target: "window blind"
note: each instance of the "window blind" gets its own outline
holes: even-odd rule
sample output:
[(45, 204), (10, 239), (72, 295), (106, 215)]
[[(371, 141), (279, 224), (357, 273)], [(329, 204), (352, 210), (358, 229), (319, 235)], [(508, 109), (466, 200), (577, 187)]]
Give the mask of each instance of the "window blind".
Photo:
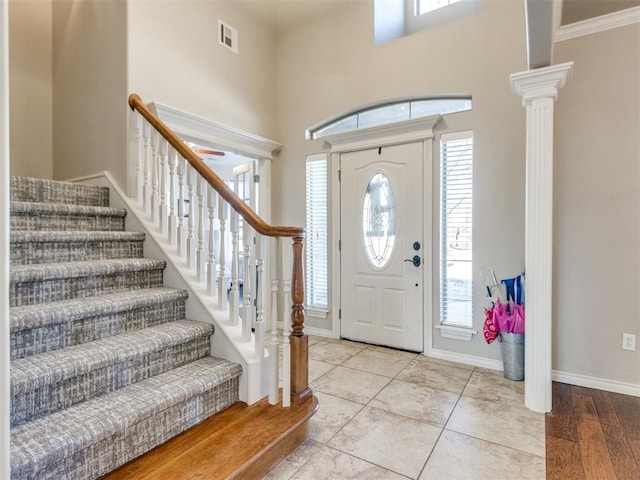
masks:
[(327, 160), (325, 155), (315, 155), (308, 157), (306, 165), (306, 229), (307, 233), (306, 242), (306, 303), (308, 307), (328, 308), (328, 206), (327, 173)]
[(473, 327), (472, 308), (472, 229), (473, 139), (471, 131), (460, 134), (445, 135), (441, 136), (440, 166), (440, 315), (442, 324), (469, 328)]

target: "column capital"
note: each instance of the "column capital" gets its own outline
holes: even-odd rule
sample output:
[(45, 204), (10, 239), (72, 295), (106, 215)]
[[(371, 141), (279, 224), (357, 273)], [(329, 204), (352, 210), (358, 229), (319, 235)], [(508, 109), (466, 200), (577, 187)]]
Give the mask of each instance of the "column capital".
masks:
[(512, 91), (523, 98), (523, 106), (525, 106), (534, 100), (542, 98), (557, 98), (558, 90), (567, 84), (571, 77), (571, 73), (573, 68), (573, 62), (565, 63), (537, 69), (512, 74), (510, 78)]

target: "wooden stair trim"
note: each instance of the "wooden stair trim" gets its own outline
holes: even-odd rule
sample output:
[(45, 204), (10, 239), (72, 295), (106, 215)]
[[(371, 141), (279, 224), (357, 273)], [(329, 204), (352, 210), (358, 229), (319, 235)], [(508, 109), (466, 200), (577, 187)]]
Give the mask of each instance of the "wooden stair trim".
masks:
[(134, 479), (139, 480), (200, 480), (230, 479), (239, 480), (260, 478), (308, 438), (308, 421), (318, 409), (318, 400), (314, 395), (311, 401), (285, 408), (278, 405), (269, 405), (267, 398), (250, 406), (243, 402), (237, 403), (110, 473), (100, 480)]

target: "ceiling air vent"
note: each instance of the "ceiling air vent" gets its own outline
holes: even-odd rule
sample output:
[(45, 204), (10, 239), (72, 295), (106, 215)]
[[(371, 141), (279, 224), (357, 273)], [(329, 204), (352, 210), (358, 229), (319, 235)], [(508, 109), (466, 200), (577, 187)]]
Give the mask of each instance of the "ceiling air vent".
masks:
[(234, 52), (238, 54), (238, 34), (236, 29), (223, 21), (219, 19), (219, 43)]

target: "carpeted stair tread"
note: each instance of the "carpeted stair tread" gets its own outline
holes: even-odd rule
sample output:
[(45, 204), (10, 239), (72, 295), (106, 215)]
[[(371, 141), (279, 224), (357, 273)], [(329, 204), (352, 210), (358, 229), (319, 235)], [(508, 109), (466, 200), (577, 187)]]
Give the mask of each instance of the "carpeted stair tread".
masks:
[(213, 326), (202, 322), (182, 320), (164, 324), (95, 341), (20, 359), (11, 362), (10, 382), (12, 395), (16, 395), (50, 384), (61, 382), (65, 380), (111, 364), (119, 363), (132, 358), (175, 345), (203, 336), (213, 335)]
[(65, 203), (83, 205), (107, 206), (109, 203), (109, 188), (86, 184), (45, 179), (12, 176), (10, 179), (10, 199), (16, 201), (58, 203)]
[(72, 230), (77, 231), (83, 230), (102, 231), (125, 231), (125, 224), (126, 210), (102, 206), (94, 206), (67, 204), (29, 202), (19, 202), (11, 201), (10, 206), (10, 224), (13, 231), (31, 230), (64, 231)]
[[(11, 458), (12, 478), (38, 478), (38, 472), (49, 468), (98, 442), (132, 428), (137, 423), (182, 402), (187, 402), (192, 398), (240, 375), (241, 367), (225, 360), (208, 357), (128, 386), (118, 391), (103, 395), (29, 423), (11, 429)], [(231, 401), (226, 405), (220, 405), (218, 411), (235, 402)]]
[(66, 262), (85, 260), (98, 260), (122, 258), (139, 258), (143, 256), (143, 244), (145, 237), (144, 233), (120, 231), (53, 231), (39, 230), (35, 231), (26, 230), (10, 232), (10, 261), (12, 265), (36, 264)]
[(143, 241), (145, 238), (145, 233), (124, 231), (38, 231), (40, 230), (32, 231), (26, 230), (24, 231), (12, 231), (10, 234), (10, 243), (45, 242), (66, 242), (71, 243), (115, 241)]
[(116, 313), (150, 306), (159, 303), (186, 300), (188, 295), (186, 290), (182, 290), (161, 287), (155, 288), (123, 292), (79, 299), (66, 300), (45, 304), (29, 305), (10, 308), (10, 333), (74, 321), (95, 316)]
[(10, 271), (10, 284), (51, 280), (100, 276), (123, 272), (129, 272), (164, 269), (166, 265), (166, 261), (144, 258), (118, 259), (72, 262), (11, 266)]
[(187, 291), (162, 288), (145, 288), (140, 290), (132, 290), (111, 294), (106, 294), (42, 304), (14, 307), (10, 309), (10, 359), (15, 359), (59, 349), (157, 325), (185, 318)]
[(127, 210), (110, 207), (100, 206), (94, 206), (67, 204), (28, 202), (10, 201), (10, 214), (26, 213), (36, 215), (54, 215), (77, 216), (99, 216), (120, 217), (124, 218)]

